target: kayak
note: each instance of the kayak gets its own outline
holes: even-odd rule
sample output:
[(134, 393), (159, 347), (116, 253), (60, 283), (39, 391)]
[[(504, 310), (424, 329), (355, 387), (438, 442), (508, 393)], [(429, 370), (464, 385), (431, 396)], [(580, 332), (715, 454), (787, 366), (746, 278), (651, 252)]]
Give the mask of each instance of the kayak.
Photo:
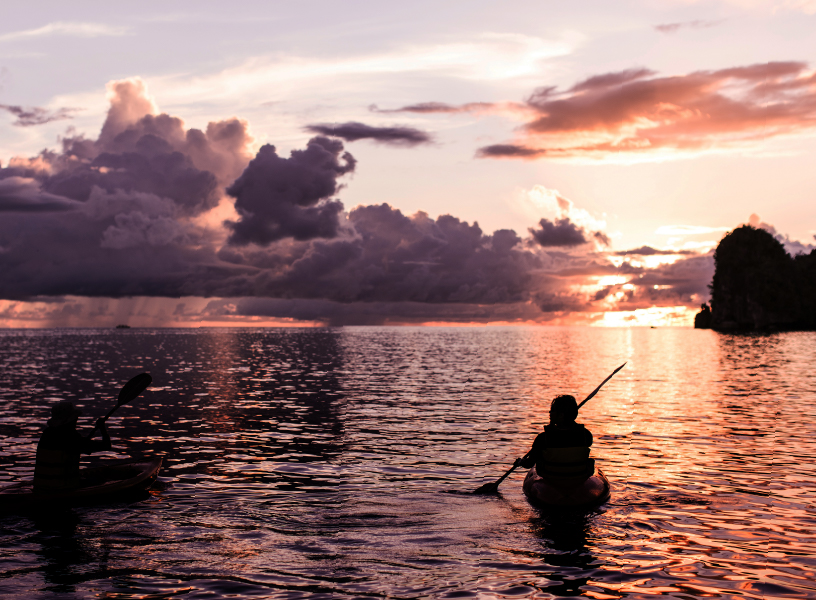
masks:
[(129, 495), (147, 490), (155, 481), (162, 462), (162, 457), (117, 462), (109, 465), (80, 469), (80, 487), (71, 490), (57, 491), (35, 492), (31, 481), (17, 483), (0, 489), (0, 512), (18, 510), (24, 508), (41, 508), (47, 506), (71, 506), (90, 504), (124, 498)]
[(611, 485), (601, 470), (597, 469), (591, 477), (583, 482), (576, 485), (552, 485), (539, 476), (534, 466), (528, 471), (523, 484), (523, 491), (530, 502), (535, 505), (544, 507), (577, 508), (589, 509), (601, 505), (609, 499), (611, 494)]

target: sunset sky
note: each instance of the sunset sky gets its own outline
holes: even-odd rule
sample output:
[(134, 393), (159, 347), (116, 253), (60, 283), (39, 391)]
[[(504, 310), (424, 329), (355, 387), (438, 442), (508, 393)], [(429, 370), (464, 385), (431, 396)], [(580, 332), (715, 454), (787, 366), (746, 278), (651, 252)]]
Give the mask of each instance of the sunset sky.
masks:
[(686, 325), (707, 296), (713, 270), (712, 250), (726, 232), (746, 222), (769, 229), (794, 253), (811, 251), (816, 243), (816, 0), (687, 0), (362, 3), (358, 2), (165, 2), (32, 2), (5, 7), (0, 25), (0, 327), (315, 324), (525, 323), (619, 325)]

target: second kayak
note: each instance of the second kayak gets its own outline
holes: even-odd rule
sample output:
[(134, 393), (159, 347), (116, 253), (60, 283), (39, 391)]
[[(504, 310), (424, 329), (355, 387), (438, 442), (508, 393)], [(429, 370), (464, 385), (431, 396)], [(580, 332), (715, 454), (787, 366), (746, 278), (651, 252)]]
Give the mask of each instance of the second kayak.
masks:
[(41, 508), (49, 506), (57, 506), (89, 504), (117, 499), (132, 493), (141, 492), (150, 487), (156, 479), (162, 463), (162, 457), (117, 462), (109, 465), (80, 469), (80, 487), (68, 490), (40, 492), (34, 492), (32, 482), (22, 482), (0, 489), (0, 511), (11, 511), (32, 508)]

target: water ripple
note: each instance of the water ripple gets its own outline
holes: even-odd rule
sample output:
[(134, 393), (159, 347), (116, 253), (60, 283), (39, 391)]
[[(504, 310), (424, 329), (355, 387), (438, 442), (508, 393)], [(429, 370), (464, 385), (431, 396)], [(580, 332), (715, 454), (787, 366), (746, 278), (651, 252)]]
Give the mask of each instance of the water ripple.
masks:
[[(166, 460), (158, 482), (141, 502), (0, 517), (0, 592), (4, 597), (161, 598), (363, 598), (549, 598), (574, 594), (599, 599), (655, 597), (772, 598), (816, 596), (816, 469), (816, 343), (814, 333), (735, 336), (683, 329), (455, 328), (349, 328), (257, 330), (53, 330), (0, 332), (4, 377), (0, 384), (0, 484), (31, 477), (38, 434), (54, 399), (68, 399), (83, 407), (85, 425), (109, 410), (122, 383), (142, 369), (152, 373), (155, 386), (110, 419), (115, 449), (94, 461), (140, 454), (163, 454)], [(586, 394), (624, 360), (629, 363), (580, 414), (595, 436), (594, 456), (614, 485), (611, 502), (590, 514), (540, 512), (524, 501), (518, 474), (504, 482), (499, 497), (471, 496), (468, 492), (503, 473), (545, 423), (550, 399), (560, 393)]]

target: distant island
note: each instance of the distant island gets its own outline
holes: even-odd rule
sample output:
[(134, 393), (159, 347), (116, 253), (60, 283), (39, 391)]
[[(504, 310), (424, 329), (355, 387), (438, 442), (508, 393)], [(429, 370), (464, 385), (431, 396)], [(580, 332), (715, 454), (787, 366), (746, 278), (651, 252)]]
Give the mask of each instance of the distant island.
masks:
[(126, 324), (120, 324), (115, 326), (116, 329), (130, 329), (130, 326)]
[(705, 304), (695, 318), (695, 328), (709, 328), (720, 331), (816, 330), (816, 250), (791, 257), (780, 242), (766, 230), (744, 225), (725, 235), (714, 253), (715, 270), (711, 286), (711, 307)]

